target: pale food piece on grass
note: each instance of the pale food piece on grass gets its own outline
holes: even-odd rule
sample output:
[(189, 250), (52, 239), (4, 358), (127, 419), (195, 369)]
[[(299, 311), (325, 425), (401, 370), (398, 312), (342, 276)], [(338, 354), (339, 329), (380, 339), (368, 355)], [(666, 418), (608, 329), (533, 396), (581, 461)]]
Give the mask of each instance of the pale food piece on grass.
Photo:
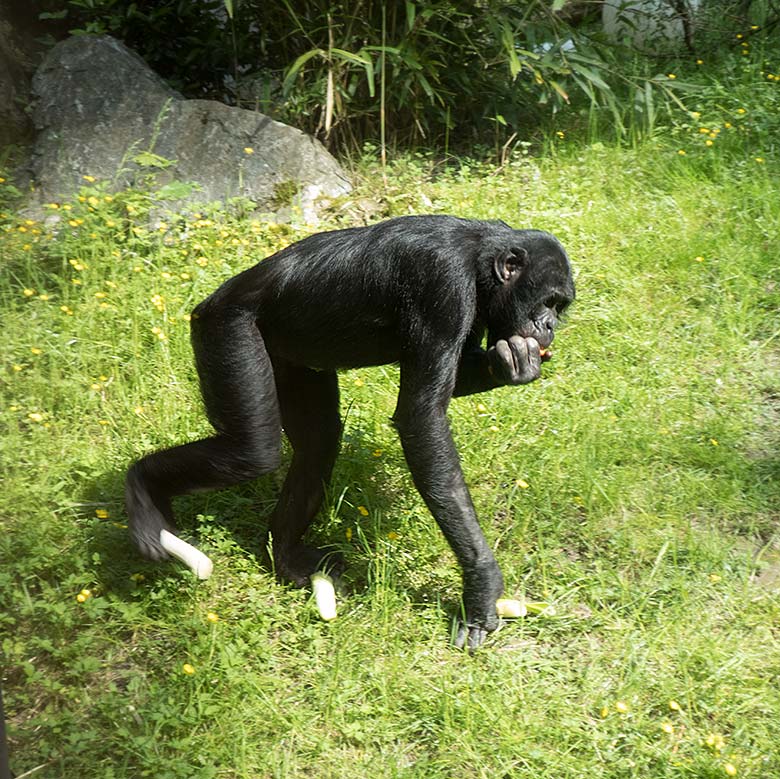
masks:
[(208, 579), (213, 570), (213, 563), (204, 553), (163, 528), (160, 533), (160, 543), (167, 552), (187, 565), (200, 580)]
[(498, 616), (504, 618), (518, 618), (526, 616), (527, 612), (526, 606), (523, 601), (502, 598), (496, 601), (496, 611)]
[(525, 604), (527, 613), (531, 615), (554, 616), (557, 614), (554, 606), (546, 602), (538, 602), (526, 601)]
[(316, 572), (310, 577), (316, 604), (320, 615), (323, 620), (328, 621), (335, 619), (337, 615), (336, 608), (336, 602), (334, 584), (332, 578), (328, 575), (322, 572)]
[(504, 599), (503, 598), (496, 601), (496, 611), (498, 616), (505, 619), (520, 618), (529, 615), (536, 615), (555, 616), (555, 608), (546, 602), (536, 602), (522, 600)]

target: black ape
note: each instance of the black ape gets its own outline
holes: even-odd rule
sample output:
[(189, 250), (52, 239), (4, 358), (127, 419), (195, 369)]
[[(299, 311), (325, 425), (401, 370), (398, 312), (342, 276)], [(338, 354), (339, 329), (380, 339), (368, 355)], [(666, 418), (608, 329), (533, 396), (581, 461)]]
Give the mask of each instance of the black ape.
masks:
[[(276, 571), (301, 586), (320, 565), (324, 552), (301, 542), (318, 509), (337, 454), (341, 429), (336, 369), (400, 362), (400, 389), (394, 419), (415, 484), (451, 546), (463, 570), (465, 618), (456, 643), (476, 648), (497, 625), (495, 602), (503, 590), (502, 575), (479, 526), (446, 418), (450, 398), (537, 379), (560, 312), (575, 298), (569, 258), (555, 237), (537, 230), (514, 230), (502, 222), (470, 221), (447, 216), (409, 216), (370, 226), (311, 235), (230, 279), (194, 310), (191, 324), (193, 348), (206, 410), (217, 435), (146, 456), (128, 470), (126, 494), (130, 533), (143, 554), (155, 560), (167, 557), (159, 542), (160, 530), (173, 524), (171, 496), (197, 490), (222, 488), (276, 469), (280, 463), (280, 435), (283, 428), (293, 447), (293, 460), (270, 524)], [(487, 331), (487, 349), (480, 346)]]

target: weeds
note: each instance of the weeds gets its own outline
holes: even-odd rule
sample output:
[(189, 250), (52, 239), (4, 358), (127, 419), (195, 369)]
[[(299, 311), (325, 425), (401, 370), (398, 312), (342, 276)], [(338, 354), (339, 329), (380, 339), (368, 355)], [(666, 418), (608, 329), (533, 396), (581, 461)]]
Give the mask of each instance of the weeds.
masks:
[(298, 230), (215, 209), (163, 217), (153, 191), (110, 192), (84, 170), (84, 188), (74, 202), (49, 204), (42, 219), (15, 213), (12, 183), (0, 174), (0, 293), (6, 358), (0, 375), (3, 485), (0, 507), (0, 632), (13, 770), (45, 777), (438, 777), (771, 777), (780, 774), (775, 732), (780, 710), (778, 499), (778, 335), (780, 224), (776, 152), (759, 112), (767, 94), (735, 90), (727, 101), (704, 93), (679, 113), (681, 123), (630, 150), (572, 141), (567, 130), (550, 136), (545, 156), (509, 154), (501, 168), (463, 159), (442, 166), (423, 154), (390, 164), (387, 188), (378, 188), (380, 163), (364, 159), (357, 173), (364, 183), (328, 217), (327, 228), (408, 212), (448, 212), (552, 230), (568, 248), (577, 272), (578, 298), (540, 383), (452, 401), (450, 415), (481, 522), (507, 577), (507, 595), (551, 601), (556, 613), (507, 624), (473, 659), (448, 648), (446, 638), (460, 588), (455, 562), (413, 487), (391, 424), (398, 370), (391, 366), (342, 375), (343, 448), (315, 536), (343, 552), (349, 564), (338, 620), (321, 623), (307, 593), (277, 584), (267, 564), (262, 529), (280, 488), (281, 473), (235, 489), (179, 499), (181, 533), (194, 538), (216, 563), (212, 579), (198, 583), (183, 566), (146, 564), (128, 546), (121, 481), (126, 464), (147, 450), (202, 436), (208, 429), (200, 408), (188, 341), (188, 313), (221, 280), (304, 235)]

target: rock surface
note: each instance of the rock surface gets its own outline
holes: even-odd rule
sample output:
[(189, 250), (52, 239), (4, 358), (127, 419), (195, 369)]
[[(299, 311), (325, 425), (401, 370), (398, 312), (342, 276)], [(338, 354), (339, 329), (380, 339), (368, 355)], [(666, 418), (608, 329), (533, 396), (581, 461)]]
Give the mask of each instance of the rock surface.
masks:
[(33, 79), (33, 119), (37, 132), (31, 167), (41, 201), (64, 199), (78, 190), (85, 174), (109, 182), (112, 189), (141, 183), (152, 171), (159, 186), (175, 181), (196, 183), (199, 188), (186, 199), (198, 202), (222, 201), (241, 195), (257, 203), (259, 210), (279, 212), (297, 205), (305, 221), (316, 221), (315, 202), (319, 196), (336, 197), (350, 191), (349, 181), (340, 166), (317, 140), (262, 114), (206, 100), (187, 100), (171, 89), (134, 53), (112, 37), (73, 37), (56, 45), (42, 62)]

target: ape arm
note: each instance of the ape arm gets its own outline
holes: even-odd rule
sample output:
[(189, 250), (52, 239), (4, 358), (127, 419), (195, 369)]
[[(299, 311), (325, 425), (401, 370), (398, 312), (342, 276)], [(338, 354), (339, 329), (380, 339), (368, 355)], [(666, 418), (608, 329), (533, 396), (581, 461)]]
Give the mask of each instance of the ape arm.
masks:
[(401, 381), (398, 404), (393, 418), (399, 433), (403, 449), (414, 483), (454, 552), (463, 572), (463, 615), (455, 646), (476, 649), (497, 626), (495, 603), (503, 591), (503, 576), (478, 523), (475, 510), (461, 468), (458, 453), (453, 442), (446, 414), (457, 370), (457, 352), (449, 355), (438, 355), (435, 362), (411, 360), (401, 362)]

